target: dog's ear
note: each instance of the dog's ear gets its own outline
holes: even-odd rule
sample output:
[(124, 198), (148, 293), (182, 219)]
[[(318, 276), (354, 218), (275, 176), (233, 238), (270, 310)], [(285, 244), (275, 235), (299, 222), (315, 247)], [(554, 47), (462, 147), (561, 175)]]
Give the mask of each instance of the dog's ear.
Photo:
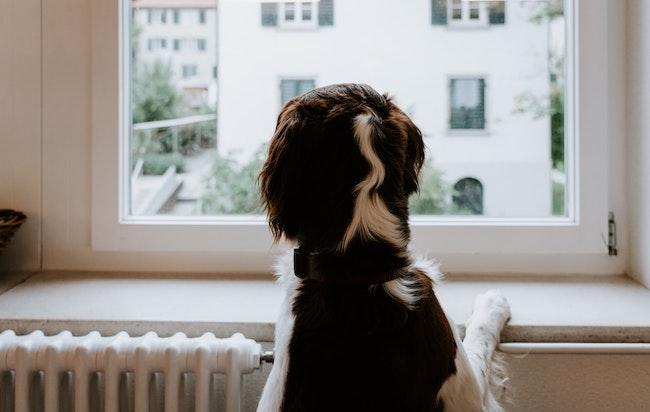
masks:
[(268, 156), (259, 176), (261, 197), (267, 211), (270, 229), (276, 241), (284, 235), (288, 239), (294, 239), (297, 234), (297, 206), (299, 202), (299, 164), (300, 159), (299, 148), (299, 135), (301, 126), (295, 104), (289, 103), (279, 115), (275, 132), (270, 143)]
[(409, 195), (417, 191), (419, 187), (419, 174), (425, 160), (425, 146), (421, 132), (417, 126), (407, 117), (407, 122), (406, 126), (407, 132), (406, 163), (406, 168), (404, 176), (404, 189), (406, 194)]

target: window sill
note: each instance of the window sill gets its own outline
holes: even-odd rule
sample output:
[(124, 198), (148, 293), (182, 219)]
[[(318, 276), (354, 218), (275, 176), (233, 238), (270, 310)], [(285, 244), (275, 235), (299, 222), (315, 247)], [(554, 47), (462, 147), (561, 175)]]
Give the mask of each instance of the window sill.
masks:
[[(23, 334), (39, 328), (49, 335), (68, 329), (75, 334), (86, 334), (94, 329), (108, 336), (123, 330), (134, 336), (153, 330), (162, 336), (182, 332), (193, 337), (209, 331), (223, 337), (238, 332), (259, 341), (273, 340), (274, 323), (282, 297), (282, 290), (267, 277), (228, 278), (209, 276), (136, 275), (83, 273), (40, 273), (29, 276), (6, 276), (0, 280), (0, 330), (11, 329)], [(650, 291), (629, 279), (621, 277), (452, 277), (437, 289), (442, 304), (457, 323), (461, 324), (469, 317), (474, 296), (488, 289), (498, 288), (506, 295), (512, 306), (513, 315), (502, 336), (503, 342), (592, 342), (627, 343), (650, 342)]]

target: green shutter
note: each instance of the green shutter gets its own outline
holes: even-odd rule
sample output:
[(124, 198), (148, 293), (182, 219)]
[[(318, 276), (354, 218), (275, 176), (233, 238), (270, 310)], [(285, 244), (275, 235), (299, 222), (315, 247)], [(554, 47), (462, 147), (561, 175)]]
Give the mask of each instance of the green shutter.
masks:
[(278, 8), (277, 3), (266, 2), (261, 4), (261, 22), (262, 26), (277, 26), (278, 18)]
[(334, 26), (334, 0), (319, 0), (318, 4), (319, 26)]
[(505, 6), (506, 1), (493, 1), (488, 4), (489, 12), (489, 23), (492, 25), (501, 25), (505, 24), (505, 10), (506, 4)]
[(447, 0), (432, 0), (431, 2), (432, 24), (435, 25), (447, 25)]

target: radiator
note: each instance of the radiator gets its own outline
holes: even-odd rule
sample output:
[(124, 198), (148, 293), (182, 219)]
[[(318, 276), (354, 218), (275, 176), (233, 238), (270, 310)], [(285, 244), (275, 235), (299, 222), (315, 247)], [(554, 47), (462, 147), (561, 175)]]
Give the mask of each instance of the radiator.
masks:
[[(130, 337), (125, 331), (105, 338), (96, 331), (84, 336), (74, 336), (67, 331), (54, 336), (45, 336), (40, 330), (20, 337), (12, 331), (0, 332), (0, 365), (3, 405), (11, 404), (16, 412), (25, 412), (43, 408), (45, 412), (59, 411), (65, 403), (71, 411), (83, 412), (94, 409), (93, 405), (102, 405), (105, 412), (114, 412), (125, 409), (125, 379), (130, 380), (129, 410), (149, 412), (152, 387), (159, 379), (165, 412), (179, 411), (179, 395), (189, 379), (192, 384), (191, 409), (201, 412), (216, 409), (210, 405), (213, 374), (223, 375), (226, 412), (240, 411), (242, 377), (259, 368), (264, 357), (259, 344), (239, 334), (221, 339), (210, 333), (191, 339), (181, 333), (168, 337), (160, 337), (152, 331), (140, 337)], [(68, 387), (67, 396), (63, 386)], [(41, 404), (36, 409), (35, 402)], [(34, 386), (42, 387), (38, 391)]]

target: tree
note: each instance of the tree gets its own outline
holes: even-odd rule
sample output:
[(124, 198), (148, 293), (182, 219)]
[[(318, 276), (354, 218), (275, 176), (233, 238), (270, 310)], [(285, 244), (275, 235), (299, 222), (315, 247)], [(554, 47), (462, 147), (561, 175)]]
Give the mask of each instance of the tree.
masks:
[[(528, 92), (522, 93), (517, 99), (515, 113), (529, 113), (535, 120), (549, 116), (551, 135), (551, 157), (553, 168), (560, 171), (564, 171), (564, 68), (565, 58), (563, 54), (557, 54), (549, 51), (550, 85), (548, 96), (538, 96)], [(534, 4), (529, 20), (534, 23), (540, 24), (562, 18), (564, 14), (564, 0), (549, 0)]]
[(420, 189), (418, 193), (414, 193), (409, 199), (409, 210), (411, 214), (418, 215), (435, 215), (448, 214), (451, 210), (451, 206), (449, 202), (450, 196), (450, 192), (449, 185), (443, 180), (441, 172), (433, 167), (432, 162), (427, 161), (422, 169), (420, 177)]
[(204, 181), (204, 191), (200, 203), (200, 213), (205, 214), (261, 214), (263, 210), (257, 178), (265, 159), (267, 151), (267, 144), (260, 146), (249, 161), (240, 166), (237, 161), (229, 157), (217, 154), (209, 176)]
[(133, 123), (138, 123), (151, 121), (171, 119), (177, 117), (181, 114), (182, 97), (178, 92), (172, 81), (173, 72), (169, 64), (166, 64), (160, 61), (156, 61), (151, 64), (144, 64), (136, 65), (133, 75)]

